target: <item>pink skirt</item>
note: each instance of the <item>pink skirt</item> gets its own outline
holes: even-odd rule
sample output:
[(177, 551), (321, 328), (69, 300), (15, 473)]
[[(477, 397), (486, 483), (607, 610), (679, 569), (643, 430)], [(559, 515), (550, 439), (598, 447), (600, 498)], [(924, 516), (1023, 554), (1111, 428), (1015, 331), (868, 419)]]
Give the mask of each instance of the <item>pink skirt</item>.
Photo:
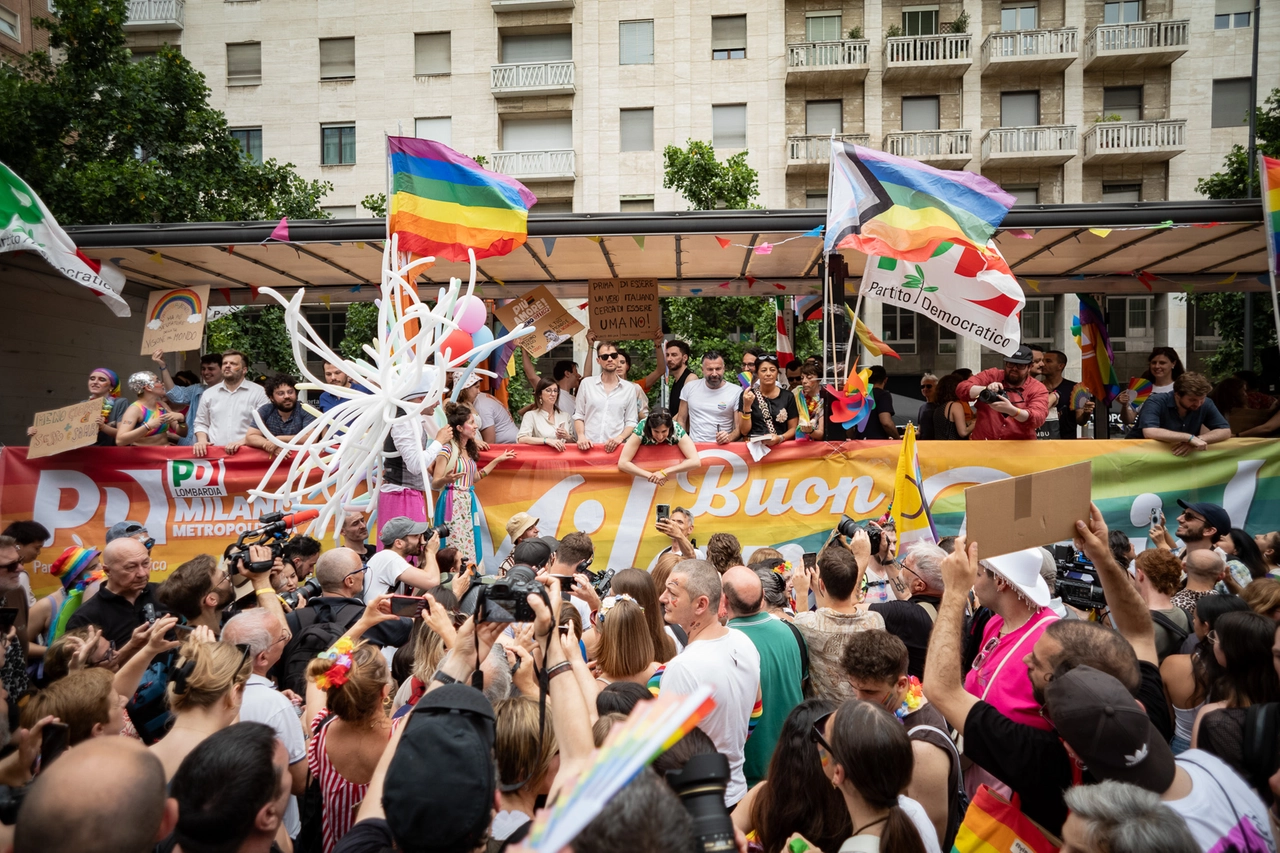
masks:
[(383, 491), (378, 494), (377, 521), (378, 531), (376, 550), (382, 551), (381, 531), (385, 522), (396, 517), (403, 516), (415, 521), (426, 522), (430, 520), (426, 510), (425, 498), (422, 492), (410, 489), (395, 491)]

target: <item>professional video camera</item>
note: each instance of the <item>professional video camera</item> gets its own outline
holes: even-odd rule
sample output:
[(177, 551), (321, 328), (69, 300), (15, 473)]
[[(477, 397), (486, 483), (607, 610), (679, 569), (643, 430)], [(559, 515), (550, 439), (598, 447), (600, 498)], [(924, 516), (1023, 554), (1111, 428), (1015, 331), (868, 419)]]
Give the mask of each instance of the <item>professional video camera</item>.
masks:
[[(270, 571), (275, 559), (283, 556), (283, 547), (290, 537), (290, 531), (295, 527), (319, 517), (319, 510), (305, 510), (286, 515), (282, 513), (273, 513), (259, 517), (261, 527), (241, 533), (235, 544), (227, 553), (227, 560), (230, 571), (234, 574), (243, 574), (247, 571), (258, 573)], [(272, 560), (254, 563), (249, 560), (249, 547), (258, 545), (271, 547)]]
[(1055, 593), (1066, 604), (1081, 610), (1098, 610), (1106, 608), (1107, 603), (1094, 566), (1082, 553), (1076, 552), (1071, 545), (1054, 545), (1054, 552), (1056, 570)]
[(879, 555), (882, 543), (883, 529), (880, 525), (872, 521), (855, 521), (846, 515), (842, 515), (836, 529), (838, 533), (852, 540), (858, 529), (866, 532), (870, 542), (870, 550), (872, 555)]

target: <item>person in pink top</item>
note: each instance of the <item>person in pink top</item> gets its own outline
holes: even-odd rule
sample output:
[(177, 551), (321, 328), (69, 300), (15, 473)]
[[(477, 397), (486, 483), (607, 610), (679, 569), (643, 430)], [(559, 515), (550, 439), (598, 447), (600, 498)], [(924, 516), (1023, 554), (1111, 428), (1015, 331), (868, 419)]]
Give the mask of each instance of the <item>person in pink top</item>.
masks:
[(986, 623), (981, 647), (965, 680), (965, 690), (990, 704), (1011, 720), (1048, 731), (1053, 726), (1042, 717), (1024, 661), (1047, 626), (1058, 618), (1047, 606), (1051, 597), (1047, 584), (1040, 575), (1041, 549), (1034, 548), (980, 561), (974, 590), (981, 604), (991, 609), (995, 615)]
[[(1003, 368), (992, 368), (973, 375), (958, 385), (956, 392), (959, 399), (975, 401), (976, 422), (969, 440), (1035, 440), (1037, 430), (1047, 419), (1049, 392), (1041, 382), (1031, 376), (1034, 353), (1028, 346), (1022, 344), (1014, 354), (1005, 357)], [(992, 392), (984, 397), (982, 392)]]

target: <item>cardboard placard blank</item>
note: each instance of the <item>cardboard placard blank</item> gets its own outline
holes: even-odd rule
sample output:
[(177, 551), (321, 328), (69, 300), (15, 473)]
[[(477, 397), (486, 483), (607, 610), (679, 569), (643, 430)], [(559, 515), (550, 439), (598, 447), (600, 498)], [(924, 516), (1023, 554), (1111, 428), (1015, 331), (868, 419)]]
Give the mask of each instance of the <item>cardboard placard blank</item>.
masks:
[(979, 543), (979, 558), (987, 558), (1072, 539), (1075, 534), (1075, 521), (1090, 518), (1091, 487), (1092, 483), (1091, 462), (1086, 462), (968, 487), (965, 491), (966, 509), (966, 533), (968, 541)]
[(657, 280), (648, 278), (640, 279), (619, 278), (588, 280), (588, 310), (591, 329), (599, 338), (607, 340), (652, 340), (661, 330), (661, 314)]
[(36, 413), (33, 424), (37, 432), (30, 437), (27, 459), (49, 456), (95, 444), (102, 416), (102, 399), (93, 399), (58, 409)]
[(172, 352), (201, 350), (208, 306), (209, 285), (197, 285), (191, 287), (152, 293), (148, 300), (142, 337), (141, 355), (149, 355), (158, 350)]
[(563, 306), (546, 286), (540, 286), (494, 310), (495, 317), (508, 329), (514, 329), (523, 322), (533, 325), (535, 331), (518, 339), (519, 345), (533, 357), (539, 357), (584, 328)]

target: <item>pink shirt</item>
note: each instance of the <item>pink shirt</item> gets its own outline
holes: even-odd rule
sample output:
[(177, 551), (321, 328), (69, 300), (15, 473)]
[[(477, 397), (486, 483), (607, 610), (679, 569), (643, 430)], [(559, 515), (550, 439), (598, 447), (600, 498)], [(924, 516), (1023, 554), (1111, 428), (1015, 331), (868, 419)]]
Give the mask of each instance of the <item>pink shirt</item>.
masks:
[(996, 614), (986, 623), (981, 649), (987, 649), (993, 638), (999, 638), (993, 648), (984, 654), (980, 652), (965, 680), (965, 687), (967, 691), (990, 704), (1011, 720), (1043, 730), (1052, 730), (1053, 726), (1040, 715), (1040, 704), (1035, 700), (1027, 668), (1023, 661), (1048, 625), (1058, 618), (1049, 608), (1043, 608), (1035, 614), (1021, 627), (1000, 637), (1004, 619)]

